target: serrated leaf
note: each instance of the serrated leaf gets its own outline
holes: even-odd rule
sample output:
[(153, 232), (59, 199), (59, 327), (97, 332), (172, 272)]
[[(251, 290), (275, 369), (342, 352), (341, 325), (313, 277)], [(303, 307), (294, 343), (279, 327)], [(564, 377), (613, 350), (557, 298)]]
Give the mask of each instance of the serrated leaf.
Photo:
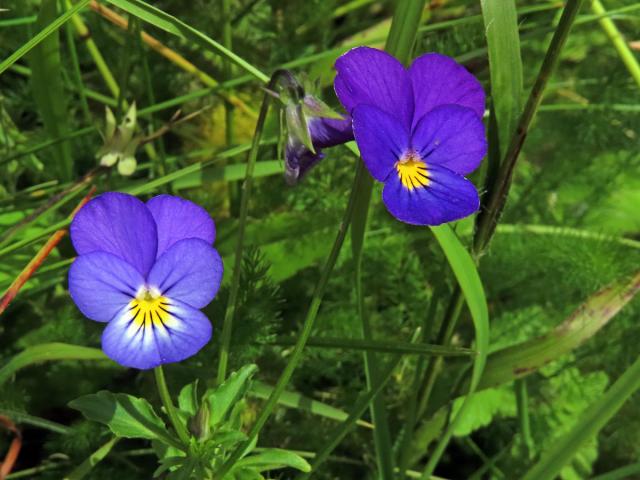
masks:
[(210, 412), (210, 425), (213, 427), (217, 426), (223, 420), (234, 405), (244, 396), (250, 385), (251, 377), (257, 372), (257, 365), (250, 364), (243, 367), (238, 371), (231, 374), (227, 380), (218, 387), (208, 389), (203, 396), (203, 401), (209, 402)]
[(117, 394), (107, 391), (101, 391), (96, 394), (87, 395), (74, 400), (69, 403), (70, 407), (80, 411), (87, 419), (104, 424), (115, 434), (120, 437), (131, 438), (141, 438), (153, 440), (159, 440), (174, 446), (180, 445), (166, 429), (165, 424), (155, 412), (153, 408), (146, 399), (134, 397), (126, 394)]

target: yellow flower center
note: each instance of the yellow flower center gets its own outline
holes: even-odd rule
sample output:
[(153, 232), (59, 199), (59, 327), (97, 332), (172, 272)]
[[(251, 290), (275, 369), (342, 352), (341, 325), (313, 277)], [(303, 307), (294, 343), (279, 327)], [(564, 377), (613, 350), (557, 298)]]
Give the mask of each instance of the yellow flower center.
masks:
[(426, 165), (417, 153), (410, 151), (404, 155), (395, 165), (399, 178), (404, 187), (411, 191), (415, 188), (426, 187), (429, 183), (428, 173)]
[(169, 311), (169, 302), (167, 298), (162, 296), (157, 290), (151, 289), (143, 289), (136, 296), (129, 304), (129, 310), (131, 314), (132, 321), (139, 327), (160, 327), (169, 326), (174, 319)]

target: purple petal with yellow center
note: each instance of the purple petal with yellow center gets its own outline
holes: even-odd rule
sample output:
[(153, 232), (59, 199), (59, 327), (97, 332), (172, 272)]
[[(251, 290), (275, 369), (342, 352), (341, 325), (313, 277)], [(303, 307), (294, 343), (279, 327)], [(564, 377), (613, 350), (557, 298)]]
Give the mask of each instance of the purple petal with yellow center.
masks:
[(131, 195), (113, 192), (100, 195), (86, 204), (75, 216), (71, 224), (70, 230), (71, 240), (79, 256), (98, 251), (110, 253), (125, 261), (137, 269), (139, 273), (145, 277), (155, 260), (157, 248), (157, 233), (155, 221), (144, 203)]
[(163, 296), (174, 300), (178, 300), (195, 308), (202, 308), (212, 301), (220, 286), (223, 273), (223, 265), (220, 257), (216, 250), (203, 240), (192, 238), (178, 241), (159, 258), (151, 270), (147, 280), (150, 289), (158, 290)]
[(403, 164), (399, 163), (396, 168), (396, 172), (390, 174), (384, 185), (383, 194), (383, 201), (390, 213), (399, 220), (414, 225), (437, 225), (463, 218), (475, 212), (479, 207), (479, 197), (474, 185), (466, 179), (442, 166), (426, 164), (418, 160), (410, 160)]
[(93, 252), (78, 257), (71, 266), (69, 272), (69, 291), (72, 298), (82, 313), (90, 319), (101, 322), (108, 322), (129, 302), (144, 285), (144, 278), (135, 268), (125, 261), (114, 255), (106, 252)]
[(485, 106), (485, 93), (479, 81), (461, 65), (451, 58), (437, 53), (423, 54), (415, 60), (409, 69), (409, 74), (411, 81), (415, 106), (415, 111), (413, 117), (413, 127), (427, 113), (438, 106), (446, 104), (455, 104), (472, 109), (478, 117), (482, 118)]
[(375, 106), (387, 113), (394, 115), (408, 131), (411, 127), (414, 107), (412, 88), (409, 74), (401, 63), (392, 56), (383, 51), (367, 47), (357, 47), (347, 52), (337, 59), (335, 66), (337, 73), (334, 83), (334, 88), (339, 100), (348, 112), (352, 113), (355, 107), (362, 104), (367, 104)]
[(353, 123), (354, 135), (363, 160), (371, 175), (378, 181), (385, 181), (392, 171), (394, 166), (410, 146), (409, 135), (406, 129), (392, 116), (378, 108), (370, 105), (360, 105), (353, 110)]
[(430, 165), (441, 165), (458, 174), (465, 175), (475, 170), (480, 164), (487, 150), (487, 144), (484, 126), (481, 119), (471, 109), (455, 105), (445, 105), (437, 107), (425, 115), (416, 126), (412, 135), (412, 148)]
[(203, 313), (181, 302), (160, 296), (147, 295), (139, 299), (135, 299), (116, 316), (106, 327), (102, 336), (102, 347), (106, 355), (123, 366), (141, 369), (149, 369), (165, 363), (178, 362), (196, 354), (211, 339), (212, 325)]
[(216, 232), (214, 222), (206, 210), (192, 202), (172, 195), (159, 195), (149, 200), (146, 204), (154, 219), (157, 227), (158, 244), (156, 257), (158, 258), (176, 242), (188, 238), (199, 238), (211, 245), (214, 241)]

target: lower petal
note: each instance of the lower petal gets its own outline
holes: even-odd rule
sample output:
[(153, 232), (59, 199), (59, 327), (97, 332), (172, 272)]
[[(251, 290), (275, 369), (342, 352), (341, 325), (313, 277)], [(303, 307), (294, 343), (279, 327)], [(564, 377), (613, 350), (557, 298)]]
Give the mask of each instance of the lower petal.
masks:
[(403, 185), (398, 175), (393, 172), (388, 178), (383, 189), (383, 200), (390, 213), (399, 220), (406, 223), (416, 225), (438, 225), (460, 219), (472, 214), (479, 209), (479, 198), (475, 186), (467, 179), (443, 167), (433, 165), (427, 166), (428, 178), (428, 185), (409, 189)]
[(212, 329), (211, 323), (203, 313), (181, 302), (165, 298), (162, 311), (154, 311), (144, 315), (137, 315), (128, 307), (122, 310), (106, 327), (102, 336), (102, 346), (106, 355), (116, 362), (126, 367), (141, 369), (150, 369), (166, 363), (178, 362), (194, 355), (207, 344), (211, 337)]

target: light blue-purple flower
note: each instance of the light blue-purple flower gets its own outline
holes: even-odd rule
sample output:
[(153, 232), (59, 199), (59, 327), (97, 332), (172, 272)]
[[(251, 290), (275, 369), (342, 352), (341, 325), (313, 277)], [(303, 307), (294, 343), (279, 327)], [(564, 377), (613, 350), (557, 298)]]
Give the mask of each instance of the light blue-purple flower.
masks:
[(479, 197), (474, 185), (464, 177), (478, 167), (487, 150), (487, 144), (482, 119), (485, 97), (481, 84), (466, 69), (447, 56), (432, 53), (419, 56), (408, 69), (392, 56), (382, 51), (366, 47), (358, 47), (342, 55), (336, 62), (337, 75), (334, 84), (337, 96), (353, 120), (354, 135), (366, 167), (375, 179), (384, 183), (383, 202), (394, 217), (406, 223), (420, 225), (438, 225), (468, 216), (479, 208)]
[(211, 338), (212, 325), (200, 310), (212, 301), (220, 287), (223, 271), (222, 259), (212, 245), (215, 238), (215, 225), (208, 213), (198, 205), (175, 196), (161, 195), (150, 199), (146, 204), (132, 195), (110, 192), (94, 198), (76, 214), (70, 228), (72, 242), (78, 254), (69, 271), (69, 290), (72, 298), (82, 313), (90, 319), (107, 324), (102, 336), (102, 347), (107, 356), (122, 365), (140, 369), (149, 369), (165, 363), (180, 361), (197, 353)]

